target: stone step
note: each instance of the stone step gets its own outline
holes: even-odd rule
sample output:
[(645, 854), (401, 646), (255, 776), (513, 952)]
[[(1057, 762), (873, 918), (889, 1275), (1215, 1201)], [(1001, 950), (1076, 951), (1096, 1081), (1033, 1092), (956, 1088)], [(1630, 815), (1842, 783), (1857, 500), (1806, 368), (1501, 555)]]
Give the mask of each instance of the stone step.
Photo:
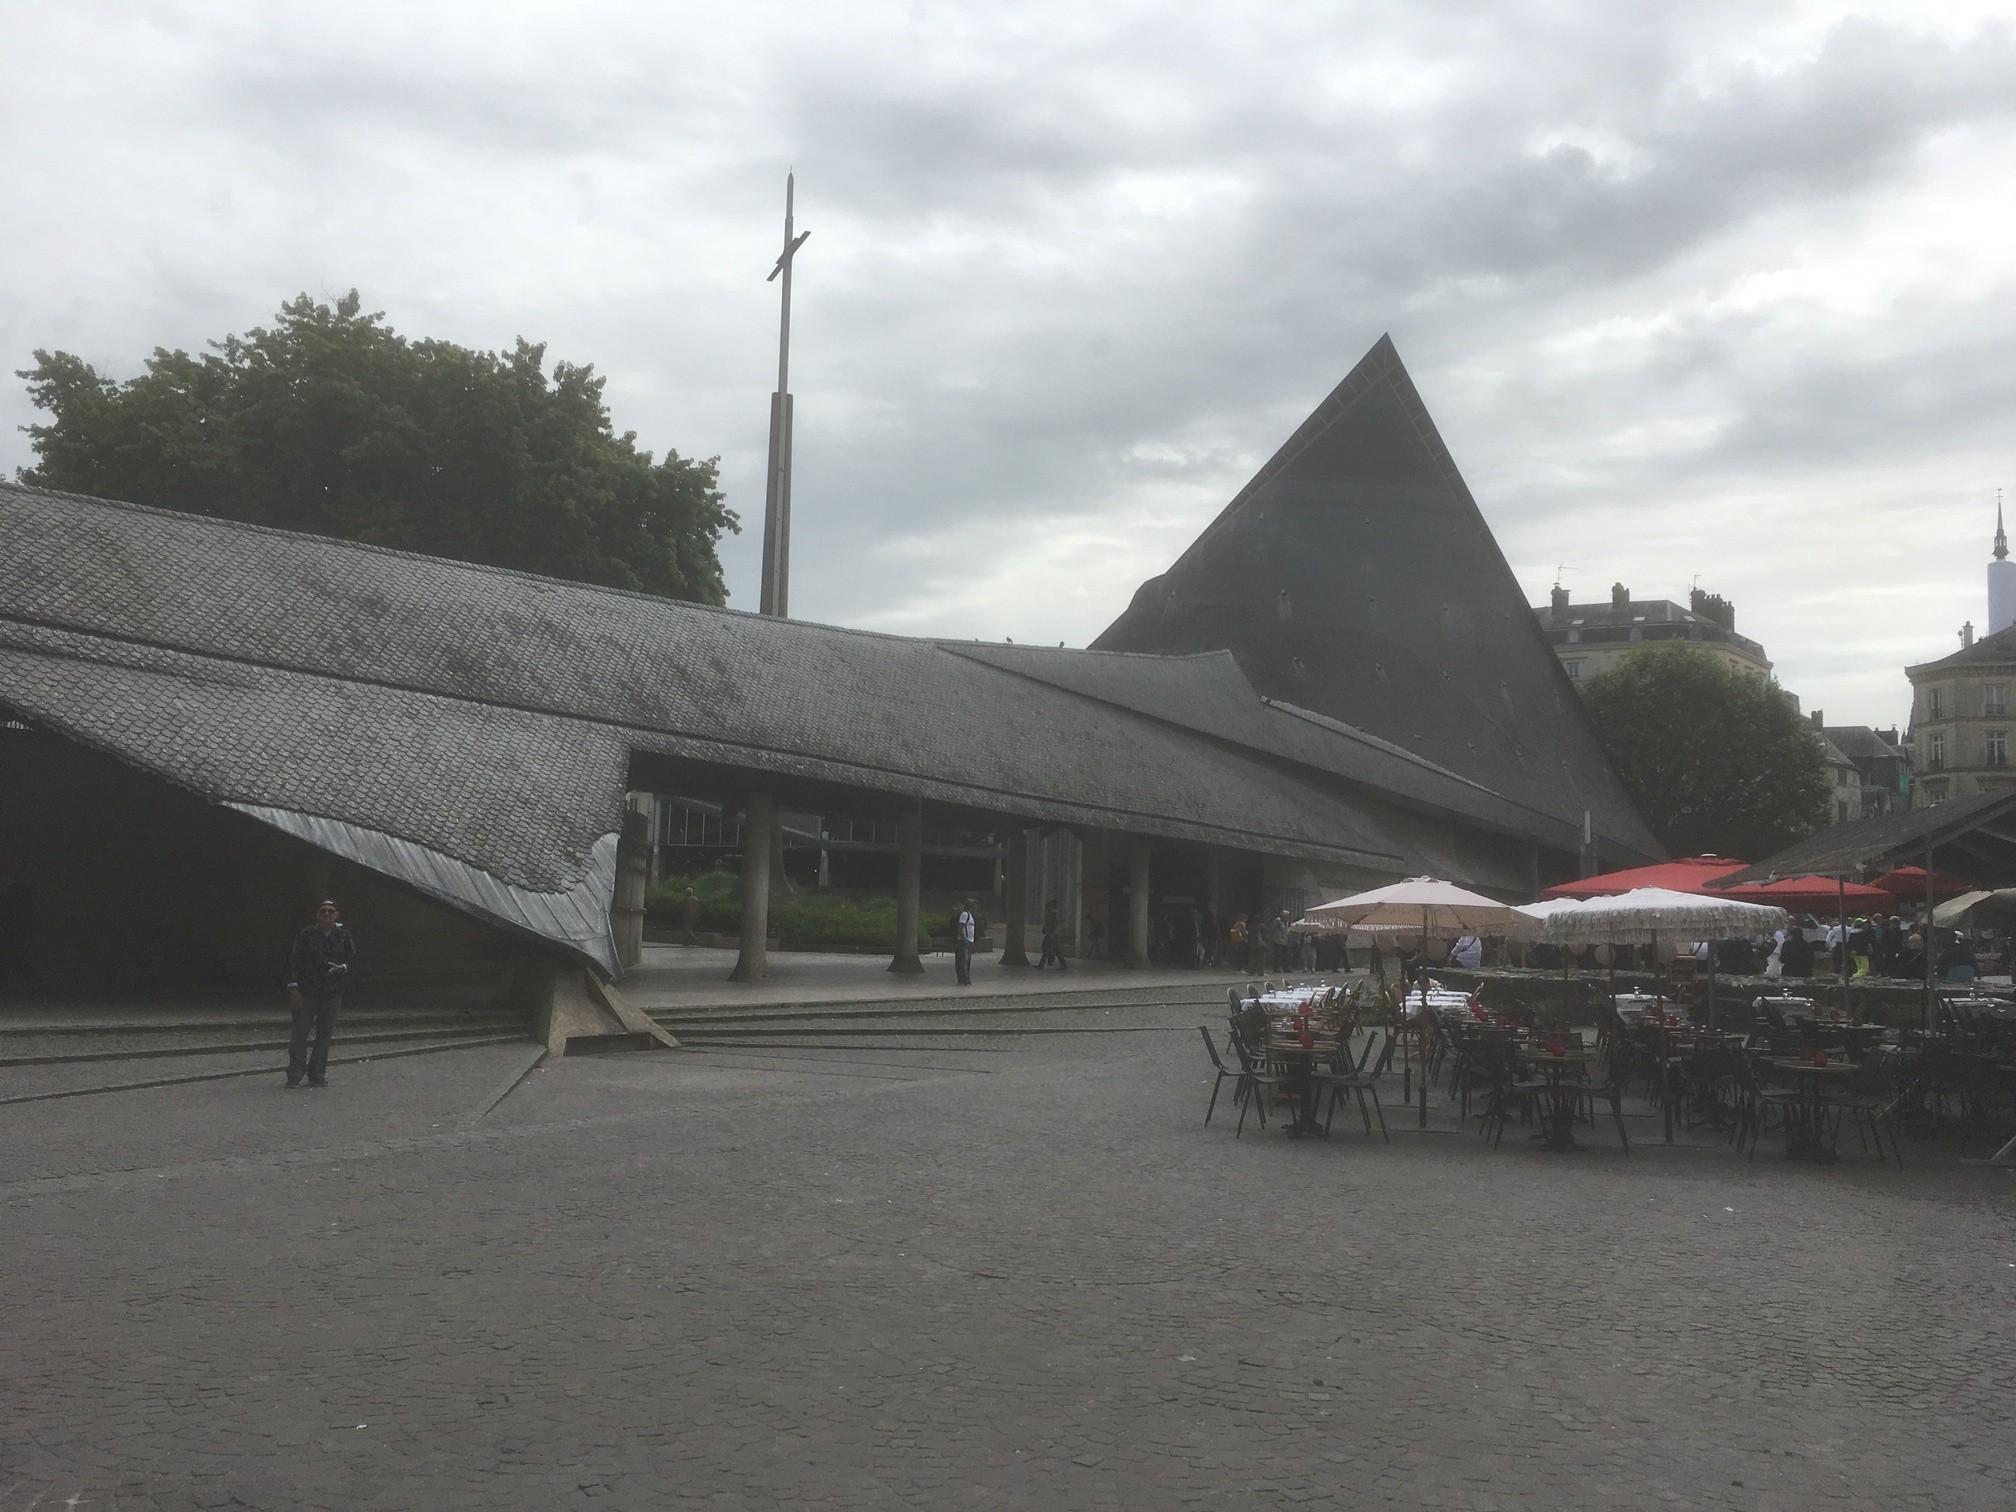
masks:
[(1129, 988), (1126, 995), (1080, 995), (1064, 1003), (1045, 998), (959, 998), (910, 999), (873, 1004), (821, 1005), (763, 1005), (716, 1009), (644, 1008), (653, 1019), (676, 1032), (726, 1025), (929, 1017), (964, 1017), (997, 1015), (1083, 1012), (1120, 1007), (1158, 1006), (1181, 1007), (1226, 1007), (1224, 991), (1214, 991), (1198, 996)]

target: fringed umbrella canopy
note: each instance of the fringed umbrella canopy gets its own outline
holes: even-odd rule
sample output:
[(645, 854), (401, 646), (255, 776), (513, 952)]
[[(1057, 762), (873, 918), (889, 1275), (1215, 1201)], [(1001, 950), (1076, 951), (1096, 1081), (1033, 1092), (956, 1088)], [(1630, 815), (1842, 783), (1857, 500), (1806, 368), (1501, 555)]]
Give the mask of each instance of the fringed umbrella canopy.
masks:
[(1316, 931), (1350, 930), (1379, 933), (1531, 937), (1534, 921), (1516, 908), (1437, 879), (1420, 877), (1310, 908), (1296, 927)]
[(1783, 908), (1650, 888), (1578, 902), (1557, 902), (1532, 905), (1525, 912), (1536, 919), (1541, 940), (1566, 945), (1654, 943), (1658, 937), (1697, 940), (1759, 935), (1785, 927), (1789, 919)]

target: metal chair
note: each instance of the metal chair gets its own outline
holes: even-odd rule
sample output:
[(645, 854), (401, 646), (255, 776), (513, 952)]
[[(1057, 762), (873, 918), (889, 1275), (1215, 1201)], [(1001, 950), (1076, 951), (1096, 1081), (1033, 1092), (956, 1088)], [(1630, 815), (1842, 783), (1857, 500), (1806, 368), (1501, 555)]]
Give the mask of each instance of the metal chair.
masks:
[(1891, 1151), (1901, 1171), (1902, 1164), (1896, 1119), (1897, 1109), (1902, 1097), (1901, 1072), (1902, 1053), (1895, 1047), (1886, 1046), (1875, 1049), (1858, 1067), (1846, 1092), (1822, 1096), (1822, 1106), (1835, 1112), (1833, 1147), (1838, 1145), (1841, 1123), (1852, 1114), (1866, 1150), (1869, 1137), (1874, 1139), (1879, 1161), (1884, 1159), (1882, 1126), (1889, 1122)]
[(1242, 1094), (1243, 1073), (1229, 1068), (1224, 1064), (1208, 1026), (1199, 1025), (1200, 1032), (1216, 1074), (1204, 1123), (1207, 1128), (1214, 1113), (1216, 1100), (1226, 1079), (1235, 1082), (1235, 1103)]
[[(1341, 1066), (1335, 1071), (1318, 1071), (1313, 1078), (1319, 1088), (1328, 1087), (1330, 1096), (1323, 1127), (1328, 1136), (1338, 1101), (1347, 1095), (1356, 1097), (1367, 1136), (1372, 1132), (1372, 1118), (1376, 1114), (1382, 1141), (1391, 1143), (1377, 1089), (1378, 1080), (1390, 1066), (1396, 1044), (1396, 1036), (1388, 1031), (1375, 1061), (1372, 1053), (1380, 1038), (1377, 1030), (1367, 1035), (1367, 1042), (1355, 1066)], [(1367, 1061), (1372, 1061), (1371, 1070), (1366, 1070)]]

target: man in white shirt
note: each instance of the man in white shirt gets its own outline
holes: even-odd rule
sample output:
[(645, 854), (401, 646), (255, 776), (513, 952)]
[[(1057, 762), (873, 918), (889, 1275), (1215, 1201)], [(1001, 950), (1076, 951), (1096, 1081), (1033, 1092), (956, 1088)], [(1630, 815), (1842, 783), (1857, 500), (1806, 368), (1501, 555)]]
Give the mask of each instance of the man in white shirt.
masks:
[(1481, 939), (1474, 935), (1465, 935), (1457, 940), (1451, 950), (1451, 960), (1454, 965), (1469, 969), (1481, 968), (1483, 951)]

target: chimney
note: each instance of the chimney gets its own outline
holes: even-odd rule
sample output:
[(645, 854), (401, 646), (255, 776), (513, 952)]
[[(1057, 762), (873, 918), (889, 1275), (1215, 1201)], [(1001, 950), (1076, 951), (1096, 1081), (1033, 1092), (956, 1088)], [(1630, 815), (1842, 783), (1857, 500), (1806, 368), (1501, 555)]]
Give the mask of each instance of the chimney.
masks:
[(1629, 590), (1620, 582), (1612, 585), (1611, 596), (1613, 608), (1620, 609), (1628, 607), (1630, 600)]
[(1970, 620), (1964, 623), (1960, 634), (1963, 649), (1970, 648), (1974, 643), (1974, 628)]
[(1734, 608), (1730, 601), (1721, 595), (1708, 593), (1696, 587), (1690, 591), (1690, 606), (1694, 612), (1732, 632), (1734, 631)]
[(1551, 608), (1554, 613), (1565, 613), (1570, 605), (1570, 593), (1557, 582), (1552, 588), (1551, 597)]

